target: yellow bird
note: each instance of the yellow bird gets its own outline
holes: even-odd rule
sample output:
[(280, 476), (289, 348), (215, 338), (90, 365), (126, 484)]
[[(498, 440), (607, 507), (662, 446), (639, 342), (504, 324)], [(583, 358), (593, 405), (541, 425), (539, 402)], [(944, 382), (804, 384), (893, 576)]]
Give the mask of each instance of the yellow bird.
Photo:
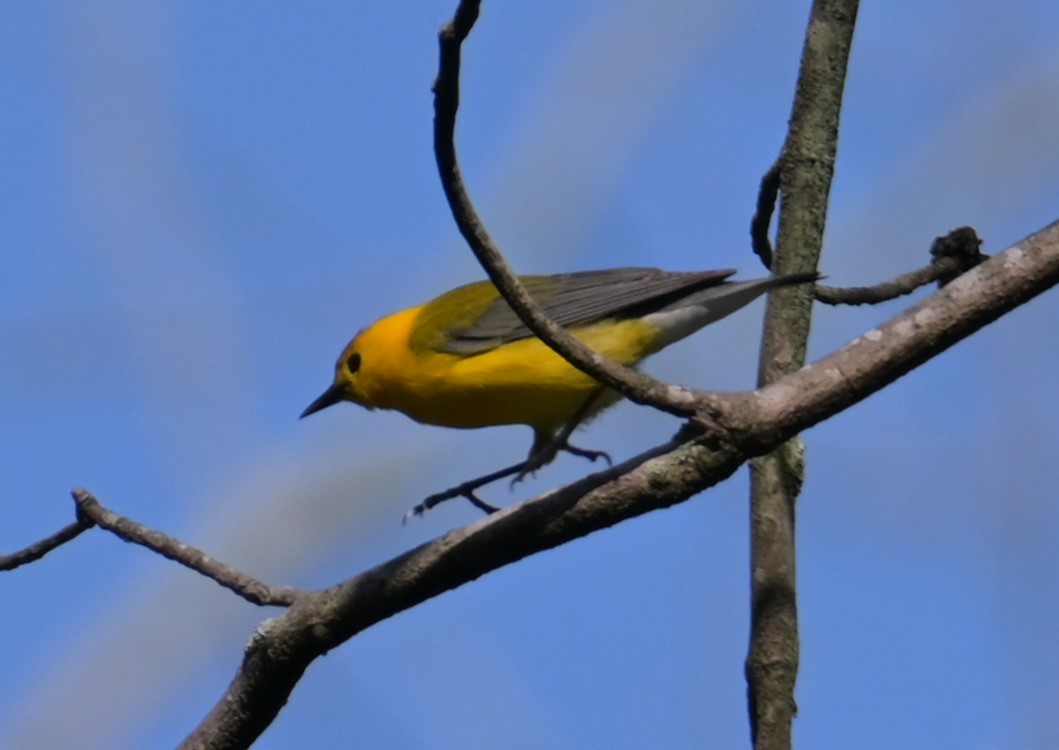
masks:
[[(567, 439), (576, 427), (621, 398), (572, 366), (529, 331), (488, 280), (458, 287), (426, 303), (394, 313), (361, 330), (338, 356), (332, 385), (303, 411), (302, 418), (344, 400), (366, 407), (398, 410), (418, 422), (456, 428), (472, 428), (523, 423), (534, 429), (534, 441), (527, 460), (432, 497), (414, 510), (419, 513), (443, 499), (463, 495), (485, 509), (491, 509), (472, 495), (475, 488), (512, 474), (519, 478), (550, 462), (560, 449), (594, 459), (605, 454), (572, 447)], [(594, 350), (622, 364), (634, 366), (648, 356), (740, 308), (771, 288), (816, 281), (818, 274), (804, 273), (733, 282), (727, 280), (735, 270), (672, 272), (651, 268), (621, 268), (552, 275), (524, 276), (520, 280), (549, 317)]]

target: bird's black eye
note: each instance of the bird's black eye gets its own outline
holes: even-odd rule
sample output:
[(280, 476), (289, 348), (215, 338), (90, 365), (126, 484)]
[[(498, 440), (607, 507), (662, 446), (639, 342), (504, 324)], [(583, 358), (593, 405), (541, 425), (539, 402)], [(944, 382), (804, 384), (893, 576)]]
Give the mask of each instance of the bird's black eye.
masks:
[(358, 371), (361, 364), (361, 354), (354, 352), (346, 359), (346, 366), (350, 373), (355, 373)]

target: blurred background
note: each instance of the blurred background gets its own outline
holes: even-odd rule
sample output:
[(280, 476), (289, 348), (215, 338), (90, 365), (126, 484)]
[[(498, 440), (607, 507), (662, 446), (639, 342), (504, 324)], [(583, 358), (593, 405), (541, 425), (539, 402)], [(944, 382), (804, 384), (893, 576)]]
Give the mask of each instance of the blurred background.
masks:
[[(455, 501), (404, 527), (401, 514), (427, 494), (523, 457), (531, 437), (526, 427), (459, 432), (417, 425), (401, 415), (340, 406), (301, 422), (296, 415), (328, 384), (337, 352), (363, 324), (482, 275), (457, 235), (439, 187), (430, 144), (437, 30), (456, 5), (445, 2), (271, 4), (60, 0), (11, 5), (0, 31), (0, 222), (5, 234), (0, 291), (1, 549), (12, 552), (72, 520), (71, 487), (85, 486), (116, 511), (181, 538), (271, 583), (325, 587), (479, 516)], [(795, 742), (804, 747), (1052, 748), (1059, 744), (1059, 502), (1058, 295), (1053, 290), (860, 405), (807, 433), (809, 472), (799, 515), (800, 606), (803, 646)], [(748, 623), (746, 471), (695, 500), (525, 560), (378, 625), (315, 664), (257, 748), (660, 748), (749, 746), (743, 673)], [(783, 141), (809, 3), (572, 0), (538, 3), (488, 2), (466, 48), (458, 141), (469, 186), (490, 229), (519, 272), (553, 272), (631, 264), (686, 269), (733, 267), (761, 275), (746, 238), (759, 180)], [(944, 0), (864, 4), (855, 40), (823, 268), (833, 284), (869, 284), (923, 264), (933, 237), (970, 223), (995, 253), (1059, 216), (1059, 4)], [(0, 748), (129, 750), (175, 746), (222, 694), (256, 625), (269, 615), (174, 564), (94, 530), (35, 564), (0, 577), (7, 612), (0, 629)], [(763, 304), (759, 304), (651, 359), (646, 370), (668, 380), (727, 391), (753, 385)], [(585, 429), (577, 442), (623, 459), (671, 436), (674, 419), (622, 404)], [(872, 309), (818, 309), (811, 352), (819, 357), (904, 308), (905, 299)], [(500, 484), (483, 495), (510, 504), (584, 474), (590, 466), (567, 456), (512, 492)]]

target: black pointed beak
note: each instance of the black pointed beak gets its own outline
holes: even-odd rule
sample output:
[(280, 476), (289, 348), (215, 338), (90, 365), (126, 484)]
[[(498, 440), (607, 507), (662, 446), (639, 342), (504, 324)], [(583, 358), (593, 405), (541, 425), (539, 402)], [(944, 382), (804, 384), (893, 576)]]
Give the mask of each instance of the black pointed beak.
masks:
[(310, 404), (301, 414), (299, 418), (304, 418), (319, 411), (335, 404), (343, 400), (342, 395), (342, 390), (337, 385), (333, 384)]

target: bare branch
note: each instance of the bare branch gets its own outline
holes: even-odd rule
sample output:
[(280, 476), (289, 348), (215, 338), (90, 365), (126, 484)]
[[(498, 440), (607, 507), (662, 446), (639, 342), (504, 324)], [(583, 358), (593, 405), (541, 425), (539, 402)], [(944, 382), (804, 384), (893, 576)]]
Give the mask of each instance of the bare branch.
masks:
[[(936, 240), (932, 248), (933, 261), (929, 265), (897, 276), (890, 280), (872, 286), (836, 287), (817, 283), (813, 288), (814, 300), (829, 305), (852, 305), (877, 304), (909, 294), (921, 287), (937, 281), (944, 282), (969, 269), (986, 258), (979, 250), (981, 243), (973, 229), (964, 227)], [(779, 194), (781, 161), (777, 161), (762, 177), (756, 210), (751, 222), (752, 249), (766, 268), (772, 270), (773, 250), (768, 234), (769, 227)]]
[[(854, 287), (835, 287), (817, 283), (813, 288), (814, 300), (829, 305), (852, 305), (877, 304), (909, 294), (921, 287), (937, 281), (943, 284), (989, 257), (980, 252), (981, 242), (974, 230), (968, 227), (962, 227), (934, 240), (931, 250), (932, 260), (930, 265), (899, 275), (890, 280), (875, 285)], [(771, 218), (779, 197), (781, 160), (777, 162), (762, 176), (755, 213), (752, 218), (750, 231), (753, 251), (770, 271), (773, 263), (773, 248), (768, 234)]]
[[(794, 694), (799, 658), (799, 644), (796, 597), (795, 506), (804, 473), (803, 444), (796, 439), (751, 462), (751, 632), (746, 666), (749, 716), (754, 747), (758, 750), (790, 750), (791, 726), (796, 708)], [(818, 269), (837, 148), (838, 127), (846, 72), (858, 7), (858, 0), (814, 0), (806, 33), (788, 134), (781, 153), (779, 173), (780, 211), (773, 270), (780, 274)], [(812, 311), (812, 292), (808, 289), (787, 288), (769, 296), (759, 369), (759, 387), (775, 381), (804, 365)], [(768, 183), (763, 181), (762, 193), (767, 193)]]
[(79, 516), (77, 520), (69, 524), (48, 537), (34, 543), (19, 551), (6, 555), (0, 555), (0, 571), (7, 571), (38, 560), (56, 548), (72, 540), (94, 525), (91, 521)]
[(220, 585), (254, 604), (272, 606), (290, 606), (304, 593), (290, 587), (272, 587), (234, 568), (214, 559), (202, 551), (165, 534), (149, 528), (117, 514), (101, 505), (91, 493), (80, 488), (72, 491), (80, 516), (109, 531), (125, 541), (145, 547), (213, 580)]
[(831, 287), (818, 284), (814, 289), (815, 300), (832, 305), (844, 304), (849, 305), (876, 304), (908, 294), (923, 286), (935, 282), (944, 285), (960, 274), (979, 264), (988, 257), (980, 252), (981, 242), (973, 228), (961, 227), (944, 236), (936, 238), (931, 247), (932, 264), (898, 276), (886, 282), (866, 287)]
[(441, 28), (439, 35), (440, 55), (438, 75), (433, 87), (435, 100), (434, 148), (442, 184), (458, 228), (490, 279), (521, 320), (538, 337), (575, 367), (636, 403), (649, 405), (679, 416), (689, 416), (692, 412), (687, 389), (665, 384), (635, 370), (621, 366), (589, 348), (552, 321), (544, 314), (506, 262), (497, 246), (489, 235), (466, 190), (455, 149), (455, 124), (459, 101), (459, 79), (462, 43), (470, 32), (478, 16), (481, 0), (461, 0), (453, 18)]
[(830, 305), (854, 305), (877, 304), (910, 294), (919, 288), (950, 275), (959, 268), (959, 262), (953, 259), (943, 259), (929, 265), (897, 276), (887, 281), (871, 286), (847, 287), (836, 287), (818, 284), (813, 294), (817, 301)]
[(382, 620), (515, 561), (642, 514), (679, 503), (730, 476), (749, 457), (771, 451), (801, 431), (853, 405), (1015, 307), (1059, 282), (1059, 221), (978, 267), (898, 316), (827, 357), (753, 393), (694, 394), (703, 411), (720, 414), (737, 440), (721, 440), (713, 433), (679, 439), (555, 491), (498, 512), (430, 542), (332, 588), (300, 596), (286, 612), (264, 624), (252, 640), (229, 687), (206, 718), (182, 744), (183, 750), (237, 750), (248, 748), (278, 714), (303, 672), (314, 659)]

